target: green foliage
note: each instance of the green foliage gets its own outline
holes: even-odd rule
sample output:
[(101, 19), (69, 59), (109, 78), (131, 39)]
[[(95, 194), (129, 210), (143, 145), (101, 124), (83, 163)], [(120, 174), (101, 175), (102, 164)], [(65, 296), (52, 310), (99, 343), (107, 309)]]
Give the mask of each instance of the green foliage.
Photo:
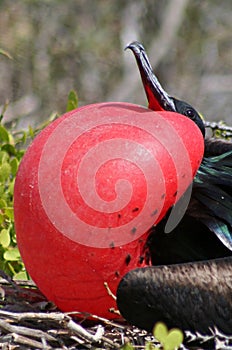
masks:
[(178, 349), (181, 344), (182, 344), (184, 337), (182, 331), (178, 329), (174, 328), (169, 331), (168, 330), (165, 324), (164, 324), (160, 322), (155, 325), (153, 332), (154, 336), (161, 344), (163, 349), (166, 350), (173, 350)]
[(78, 97), (77, 93), (73, 90), (72, 89), (69, 93), (68, 98), (66, 110), (68, 112), (77, 108), (78, 106)]
[(30, 136), (30, 133), (22, 132), (14, 135), (10, 132), (2, 125), (0, 123), (0, 268), (10, 275), (17, 278), (17, 274), (25, 271), (17, 246), (14, 225), (13, 200), (13, 194), (15, 178), (20, 161), (24, 153), (22, 147)]
[[(168, 350), (174, 350), (178, 349), (183, 342), (184, 338), (182, 331), (176, 328), (169, 330), (165, 324), (161, 322), (157, 322), (155, 326), (153, 332), (153, 334), (156, 340), (159, 341), (160, 345), (159, 347), (155, 346), (154, 343), (150, 342), (146, 342), (144, 349), (145, 350), (161, 350), (159, 349)], [(133, 350), (135, 349), (131, 343), (127, 343), (120, 349), (125, 350)]]

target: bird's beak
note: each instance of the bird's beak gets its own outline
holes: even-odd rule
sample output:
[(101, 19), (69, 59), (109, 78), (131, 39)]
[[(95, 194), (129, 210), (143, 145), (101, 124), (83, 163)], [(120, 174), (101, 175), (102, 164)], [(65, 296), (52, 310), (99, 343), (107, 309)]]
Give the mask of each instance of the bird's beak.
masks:
[(139, 42), (136, 41), (129, 44), (125, 49), (129, 49), (133, 52), (137, 62), (140, 72), (144, 87), (147, 97), (149, 104), (149, 108), (156, 111), (163, 110), (176, 112), (176, 108), (173, 100), (165, 91), (162, 87), (152, 70), (152, 68), (144, 48)]

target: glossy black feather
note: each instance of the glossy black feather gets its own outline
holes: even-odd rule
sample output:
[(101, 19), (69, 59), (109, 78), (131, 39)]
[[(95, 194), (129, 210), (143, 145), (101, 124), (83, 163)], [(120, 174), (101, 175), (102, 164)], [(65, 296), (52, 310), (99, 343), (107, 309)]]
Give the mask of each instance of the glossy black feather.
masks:
[(182, 263), (207, 260), (216, 258), (220, 258), (232, 255), (231, 251), (226, 246), (218, 237), (219, 236), (213, 234), (206, 225), (200, 220), (186, 214), (177, 227), (171, 233), (164, 233), (164, 229), (166, 222), (165, 218), (155, 227), (151, 227), (149, 237), (147, 241), (147, 247), (150, 257), (152, 265), (161, 265)]
[(162, 321), (166, 323), (168, 327), (178, 327), (183, 330), (187, 330), (198, 331), (202, 333), (209, 333), (209, 327), (213, 328), (215, 325), (220, 330), (227, 334), (231, 334), (232, 326), (232, 257), (219, 260), (212, 260), (202, 263), (203, 262), (176, 265), (141, 268), (130, 271), (120, 282), (117, 292), (117, 304), (122, 315), (131, 323), (150, 332), (157, 321)]
[(216, 138), (206, 138), (205, 141), (205, 151), (204, 153), (205, 157), (209, 157), (214, 156), (221, 155), (228, 152), (232, 150), (232, 143), (228, 141), (222, 139)]
[[(230, 151), (217, 156), (204, 158), (200, 167), (194, 180), (192, 197), (191, 201), (195, 203), (195, 210), (192, 209), (191, 202), (188, 210), (188, 214), (193, 216), (207, 226), (210, 231), (217, 235), (217, 236), (226, 247), (232, 251), (232, 151)], [(197, 204), (199, 208), (197, 209)]]

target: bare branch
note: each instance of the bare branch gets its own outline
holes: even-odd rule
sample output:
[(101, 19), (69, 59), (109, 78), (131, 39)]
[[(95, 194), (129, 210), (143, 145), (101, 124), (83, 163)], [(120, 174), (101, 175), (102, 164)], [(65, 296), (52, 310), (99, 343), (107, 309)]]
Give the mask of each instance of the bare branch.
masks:
[(52, 336), (48, 334), (47, 333), (37, 329), (37, 330), (31, 328), (19, 326), (12, 325), (9, 323), (5, 321), (0, 319), (0, 328), (6, 332), (13, 333), (20, 335), (32, 337), (41, 339), (42, 338), (43, 338), (49, 341), (56, 341), (56, 339)]

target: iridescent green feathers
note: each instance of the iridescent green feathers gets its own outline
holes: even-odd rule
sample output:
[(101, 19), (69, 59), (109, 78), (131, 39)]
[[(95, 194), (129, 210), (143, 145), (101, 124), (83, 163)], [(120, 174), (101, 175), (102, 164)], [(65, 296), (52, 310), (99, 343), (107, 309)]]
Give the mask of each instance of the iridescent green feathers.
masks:
[(199, 220), (205, 224), (209, 229), (210, 231), (214, 232), (227, 248), (232, 251), (232, 151), (217, 156), (204, 158), (194, 180), (193, 191), (192, 197), (199, 201), (201, 204), (205, 214), (203, 217), (199, 212)]

